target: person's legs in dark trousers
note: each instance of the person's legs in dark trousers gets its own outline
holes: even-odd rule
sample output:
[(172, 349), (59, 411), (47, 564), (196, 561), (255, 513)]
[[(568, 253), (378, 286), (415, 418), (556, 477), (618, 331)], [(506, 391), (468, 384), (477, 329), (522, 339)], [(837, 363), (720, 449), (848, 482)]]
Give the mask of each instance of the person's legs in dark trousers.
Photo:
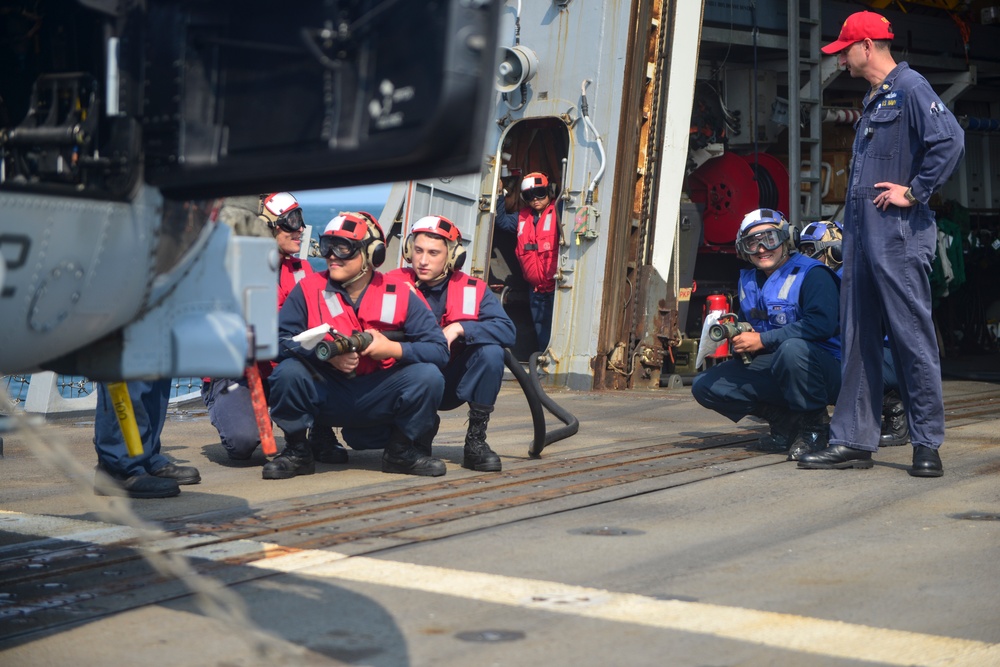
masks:
[(338, 439), (333, 426), (324, 421), (324, 416), (321, 414), (316, 417), (313, 427), (309, 430), (308, 443), (317, 462), (332, 464), (346, 464), (349, 460), (348, 452)]
[(315, 473), (315, 459), (307, 439), (308, 431), (314, 424), (315, 415), (320, 414), (322, 402), (325, 397), (326, 376), (299, 359), (291, 358), (282, 361), (274, 370), (269, 378), (270, 391), (269, 395), (271, 420), (284, 431), (285, 445), (278, 455), (263, 466), (262, 479), (288, 479), (301, 475), (309, 475)]
[(230, 458), (236, 460), (249, 459), (260, 443), (260, 437), (246, 378), (234, 379), (214, 379), (202, 385), (202, 398), (207, 408), (211, 423), (217, 429), (222, 443)]
[(761, 402), (795, 412), (808, 412), (825, 408), (839, 390), (839, 368), (837, 359), (817, 345), (800, 339), (788, 339), (773, 353), (756, 355), (748, 366), (739, 359), (730, 359), (696, 376), (692, 388), (692, 395), (702, 406), (720, 413), (735, 422), (752, 413)]
[(109, 392), (103, 383), (98, 384), (97, 410), (95, 416), (95, 433), (94, 442), (99, 464), (108, 472), (129, 477), (147, 474), (170, 463), (160, 452), (160, 437), (166, 417), (171, 383), (170, 378), (153, 381), (131, 381), (127, 383), (137, 426), (143, 446), (143, 453), (135, 457), (129, 456)]
[(883, 318), (888, 335), (894, 363), (900, 377), (898, 383), (913, 448), (913, 465), (908, 471), (910, 475), (920, 477), (939, 477), (943, 475), (943, 467), (938, 451), (944, 439), (944, 410), (939, 351), (932, 315), (932, 299), (929, 278), (932, 262), (937, 246), (937, 230), (933, 214), (923, 206), (902, 209), (890, 208), (883, 216), (885, 246), (874, 246), (881, 253), (875, 266), (876, 278), (883, 295)]
[(909, 442), (909, 431), (904, 408), (900, 394), (897, 376), (890, 349), (887, 345), (883, 350), (883, 371), (884, 391), (883, 396), (880, 437), (880, 447), (904, 445)]
[[(936, 231), (932, 220), (926, 220), (914, 209), (891, 208), (883, 213), (865, 200), (853, 200), (851, 206), (857, 229), (845, 228), (845, 277), (842, 283), (842, 326), (844, 349), (844, 382), (831, 429), (831, 443), (873, 452), (878, 450), (883, 390), (883, 324), (889, 336), (894, 365), (899, 373), (898, 386), (905, 407), (913, 444), (937, 449), (943, 440), (944, 423), (939, 356), (930, 311), (929, 270), (936, 242)], [(872, 313), (881, 313), (881, 321), (876, 320)]]
[(892, 391), (899, 391), (899, 386), (898, 377), (892, 357), (891, 349), (887, 345), (883, 347), (883, 381), (884, 393)]
[[(799, 416), (794, 426), (807, 417), (815, 417), (821, 412), (825, 414), (828, 403), (836, 396), (839, 386), (839, 363), (834, 356), (817, 345), (800, 339), (790, 339), (781, 344), (774, 353), (756, 355), (748, 366), (739, 359), (732, 359), (711, 368), (696, 377), (692, 387), (692, 395), (702, 406), (720, 413), (735, 422), (749, 414), (775, 419), (770, 409)], [(780, 433), (790, 442), (795, 433)]]
[(771, 370), (772, 375), (778, 384), (785, 403), (790, 411), (807, 413), (825, 409), (836, 400), (840, 390), (840, 361), (817, 344), (800, 339), (789, 339), (782, 343), (775, 352)]
[(504, 350), (498, 345), (478, 345), (467, 347), (457, 356), (450, 361), (444, 372), (445, 386), (440, 409), (451, 410), (465, 403), (469, 404), (469, 421), (463, 453), (463, 467), (484, 472), (496, 472), (501, 470), (502, 465), (499, 457), (489, 446), (486, 440), (486, 432), (490, 415), (493, 411), (502, 382), (504, 369)]
[(504, 368), (504, 349), (498, 345), (477, 345), (467, 347), (458, 355), (450, 360), (443, 373), (445, 382), (440, 409), (451, 410), (465, 403), (494, 406), (502, 384)]
[(552, 323), (554, 299), (554, 292), (540, 293), (532, 290), (529, 294), (529, 306), (534, 324), (539, 350), (543, 352), (547, 349), (550, 340)]
[[(869, 247), (869, 238), (879, 237), (878, 228), (867, 234), (865, 227), (872, 224), (864, 219), (865, 206), (874, 207), (869, 200), (857, 198), (848, 202), (848, 218), (845, 222), (843, 242), (844, 264), (841, 286), (842, 383), (830, 427), (830, 444), (871, 452), (877, 451), (880, 433), (881, 411), (883, 388), (883, 354), (882, 299), (872, 265), (884, 252), (882, 241), (875, 241), (876, 245)], [(896, 265), (894, 260), (887, 268)]]
[[(315, 423), (315, 415), (322, 414), (325, 423), (351, 429), (367, 429), (388, 425), (393, 429), (385, 448), (390, 457), (404, 455), (415, 470), (424, 470), (426, 466), (417, 459), (435, 460), (422, 456), (412, 456), (415, 443), (435, 428), (437, 408), (443, 391), (444, 381), (440, 371), (431, 364), (396, 365), (385, 371), (349, 378), (334, 371), (320, 374), (298, 360), (290, 359), (282, 362), (271, 376), (271, 418), (286, 433), (286, 442), (304, 440), (306, 431)], [(443, 474), (443, 464), (439, 462), (441, 471), (434, 465), (435, 474)]]
[(876, 264), (876, 281), (883, 295), (884, 316), (894, 363), (899, 375), (898, 387), (905, 407), (912, 445), (938, 449), (944, 441), (944, 413), (939, 351), (932, 316), (929, 276), (937, 242), (937, 229), (933, 219), (926, 216), (922, 208), (900, 209), (889, 208), (884, 223), (890, 231), (884, 234), (885, 248), (875, 246), (881, 253)]
[(717, 412), (735, 422), (752, 413), (758, 404), (764, 403), (787, 408), (780, 390), (771, 376), (772, 354), (757, 354), (749, 365), (745, 364), (739, 359), (730, 359), (712, 367), (696, 376), (692, 385), (692, 394), (698, 403), (704, 407)]
[(821, 450), (827, 446), (829, 434), (829, 417), (827, 406), (835, 401), (840, 389), (840, 360), (818, 345), (801, 339), (788, 339), (778, 347), (772, 367), (772, 375), (781, 388), (783, 397), (791, 414), (796, 415), (795, 424), (797, 431), (791, 439), (787, 461), (797, 461), (805, 454)]
[[(132, 498), (160, 498), (176, 496), (179, 492), (178, 484), (195, 484), (201, 480), (197, 469), (189, 466), (176, 466), (160, 453), (160, 438), (165, 421), (171, 385), (171, 380), (167, 378), (154, 381), (132, 381), (127, 383), (128, 390), (143, 450), (139, 456), (130, 456), (107, 387), (101, 383), (97, 384), (98, 398), (95, 419), (94, 445), (98, 460), (98, 467), (110, 476), (118, 487)], [(102, 487), (94, 490), (102, 494), (106, 489)]]

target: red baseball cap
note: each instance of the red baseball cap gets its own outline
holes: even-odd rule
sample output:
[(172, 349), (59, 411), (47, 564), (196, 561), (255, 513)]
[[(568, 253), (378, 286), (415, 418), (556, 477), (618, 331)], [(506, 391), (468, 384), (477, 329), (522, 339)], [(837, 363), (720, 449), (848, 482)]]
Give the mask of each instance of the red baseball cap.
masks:
[(821, 48), (822, 52), (826, 54), (835, 54), (855, 43), (868, 38), (874, 40), (892, 40), (894, 35), (890, 22), (884, 17), (876, 13), (867, 11), (862, 11), (850, 15), (843, 24), (838, 40)]

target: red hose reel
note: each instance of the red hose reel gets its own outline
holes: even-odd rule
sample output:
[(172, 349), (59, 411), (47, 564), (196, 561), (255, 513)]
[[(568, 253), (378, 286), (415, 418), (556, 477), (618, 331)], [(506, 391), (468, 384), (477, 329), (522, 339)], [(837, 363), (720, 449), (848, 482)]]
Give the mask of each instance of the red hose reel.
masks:
[(747, 212), (760, 208), (772, 208), (788, 214), (789, 202), (789, 185), (788, 170), (779, 159), (770, 154), (762, 153), (741, 156), (731, 153), (726, 153), (707, 161), (687, 177), (687, 189), (692, 200), (705, 206), (703, 216), (704, 242), (709, 245), (729, 245), (735, 242), (740, 222)]

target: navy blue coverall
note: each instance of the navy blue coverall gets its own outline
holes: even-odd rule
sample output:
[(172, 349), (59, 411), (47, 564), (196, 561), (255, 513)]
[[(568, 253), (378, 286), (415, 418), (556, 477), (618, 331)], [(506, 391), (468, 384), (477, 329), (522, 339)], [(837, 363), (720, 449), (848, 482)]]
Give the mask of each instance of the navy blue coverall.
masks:
[[(440, 371), (448, 361), (448, 345), (431, 312), (418, 295), (408, 291), (407, 311), (403, 327), (402, 358), (388, 369), (354, 377), (349, 377), (303, 350), (290, 338), (308, 329), (307, 308), (301, 285), (297, 285), (288, 296), (279, 314), (280, 363), (270, 377), (271, 418), (285, 433), (306, 431), (320, 414), (324, 424), (344, 428), (345, 442), (354, 449), (384, 447), (387, 441), (371, 442), (370, 436), (365, 438), (363, 446), (351, 438), (350, 429), (356, 429), (366, 434), (390, 432), (384, 428), (387, 424), (412, 442), (436, 428), (438, 407), (444, 388), (444, 379)], [(326, 289), (340, 293), (347, 305), (353, 302), (340, 284), (330, 280)], [(366, 290), (353, 305), (356, 312)]]
[[(875, 452), (878, 448), (883, 387), (883, 339), (887, 333), (913, 445), (936, 449), (943, 443), (944, 421), (939, 352), (932, 318), (929, 276), (937, 242), (936, 218), (927, 203), (933, 193), (954, 173), (964, 153), (964, 132), (925, 79), (902, 61), (892, 70), (878, 89), (865, 100), (861, 119), (857, 122), (843, 232), (844, 267), (841, 291), (842, 353), (842, 387), (830, 425), (830, 444)], [(890, 205), (884, 212), (872, 202), (881, 191), (873, 185), (882, 182), (909, 185), (918, 203), (902, 208)]]
[[(702, 406), (716, 411), (735, 422), (752, 413), (761, 402), (795, 412), (808, 412), (824, 408), (836, 399), (840, 386), (840, 366), (835, 355), (819, 345), (836, 335), (838, 329), (837, 306), (839, 298), (835, 274), (816, 262), (817, 267), (807, 272), (803, 278), (798, 301), (801, 317), (792, 323), (760, 333), (760, 340), (766, 351), (756, 354), (748, 366), (737, 356), (696, 375), (691, 394)], [(766, 279), (764, 272), (754, 269), (757, 285), (763, 286)], [(739, 319), (744, 322), (748, 319), (744, 312)]]
[[(444, 370), (445, 388), (440, 409), (449, 411), (466, 403), (494, 407), (501, 385), (504, 369), (504, 348), (514, 345), (516, 333), (513, 323), (492, 291), (487, 288), (479, 304), (478, 320), (461, 321), (464, 332), (464, 345), (460, 339), (452, 343), (455, 353)], [(446, 280), (435, 286), (420, 285), (419, 290), (431, 308), (438, 323), (442, 321), (447, 303), (447, 288), (450, 281)]]

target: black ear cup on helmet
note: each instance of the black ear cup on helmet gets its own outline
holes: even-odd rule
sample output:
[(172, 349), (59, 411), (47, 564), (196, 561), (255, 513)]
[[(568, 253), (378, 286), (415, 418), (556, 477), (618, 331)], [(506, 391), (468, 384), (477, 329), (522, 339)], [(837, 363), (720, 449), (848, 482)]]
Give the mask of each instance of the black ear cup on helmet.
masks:
[(788, 223), (784, 223), (782, 226), (787, 226), (789, 230), (791, 241), (790, 251), (794, 251), (798, 247), (800, 240), (801, 231), (797, 226), (793, 226)]
[(827, 248), (831, 258), (834, 262), (841, 263), (843, 262), (842, 246), (839, 244)]
[(455, 243), (455, 247), (451, 254), (450, 263), (452, 269), (456, 271), (461, 270), (466, 258), (466, 252), (460, 243)]
[(367, 257), (370, 264), (376, 268), (380, 267), (384, 262), (386, 258), (386, 247), (384, 241), (370, 224), (369, 229), (372, 238), (368, 242), (366, 248)]
[(403, 259), (408, 263), (412, 264), (414, 241), (413, 234), (408, 234), (403, 244), (402, 253)]

